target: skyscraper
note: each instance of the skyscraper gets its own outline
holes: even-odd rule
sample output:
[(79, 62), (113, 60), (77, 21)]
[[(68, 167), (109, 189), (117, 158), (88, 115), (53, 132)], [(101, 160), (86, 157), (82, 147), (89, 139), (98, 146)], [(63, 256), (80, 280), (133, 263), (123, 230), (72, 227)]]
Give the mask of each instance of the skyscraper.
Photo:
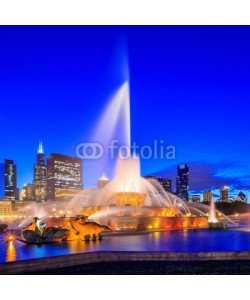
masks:
[(30, 183), (26, 185), (25, 185), (22, 190), (21, 194), (22, 198), (21, 200), (26, 201), (34, 201), (35, 199), (35, 191), (34, 184), (30, 184)]
[(100, 189), (106, 186), (109, 182), (109, 180), (106, 174), (104, 172), (98, 181), (98, 188)]
[(177, 196), (186, 201), (190, 200), (189, 199), (189, 169), (186, 163), (178, 166), (178, 173), (176, 181), (176, 192)]
[(169, 179), (163, 177), (153, 176), (145, 176), (145, 179), (151, 180), (149, 179), (157, 180), (165, 191), (168, 192), (172, 193), (172, 181)]
[(158, 181), (166, 192), (170, 192), (171, 194), (172, 190), (172, 181), (169, 179), (161, 177), (158, 177), (157, 179)]
[(42, 142), (39, 142), (39, 146), (37, 156), (37, 162), (34, 166), (34, 191), (35, 201), (39, 202), (43, 202), (46, 201), (47, 197), (47, 170), (45, 162), (45, 157)]
[(241, 191), (240, 191), (237, 196), (237, 198), (239, 201), (243, 201), (243, 202), (247, 203), (248, 199), (246, 194)]
[(209, 190), (205, 191), (203, 193), (203, 201), (206, 202), (211, 202), (213, 195), (211, 191)]
[(17, 168), (13, 160), (11, 160), (5, 159), (5, 164), (4, 168), (5, 172), (5, 199), (13, 201), (19, 199), (19, 191), (17, 187)]
[(223, 186), (222, 188), (221, 186), (220, 193), (220, 200), (223, 202), (229, 202), (229, 187), (227, 186)]
[(60, 154), (51, 154), (48, 158), (48, 163), (47, 168), (48, 172), (47, 183), (48, 200), (52, 201), (64, 198), (63, 199), (67, 200), (68, 199), (75, 194), (75, 192), (82, 190), (83, 186), (82, 167), (82, 160), (78, 158)]

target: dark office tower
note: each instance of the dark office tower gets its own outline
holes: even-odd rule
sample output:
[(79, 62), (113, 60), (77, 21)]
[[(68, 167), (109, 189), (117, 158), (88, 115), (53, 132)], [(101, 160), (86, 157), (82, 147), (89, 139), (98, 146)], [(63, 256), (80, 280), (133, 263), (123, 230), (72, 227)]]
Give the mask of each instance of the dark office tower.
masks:
[(161, 177), (157, 177), (157, 179), (158, 181), (166, 192), (170, 192), (171, 194), (172, 190), (172, 181), (169, 179), (168, 179)]
[(183, 164), (178, 166), (178, 173), (176, 183), (176, 192), (177, 196), (186, 201), (190, 200), (189, 199), (189, 169), (187, 165), (185, 164)]
[(43, 147), (41, 142), (39, 142), (39, 146), (37, 156), (37, 162), (34, 166), (34, 191), (35, 201), (39, 202), (43, 202), (47, 200), (47, 170), (45, 162), (45, 157)]
[(74, 196), (74, 194), (83, 189), (83, 185), (82, 168), (82, 160), (78, 158), (68, 156), (60, 154), (51, 154), (48, 158), (47, 170), (48, 170), (47, 190), (48, 194), (48, 200), (52, 201), (55, 200), (67, 200)]
[(3, 174), (5, 174), (4, 169), (4, 164), (2, 163), (0, 163), (0, 200), (4, 198), (5, 192), (4, 193), (5, 189), (4, 180), (5, 175)]
[(165, 191), (168, 192), (172, 193), (172, 181), (170, 179), (162, 178), (164, 177), (150, 176), (145, 176), (145, 179), (148, 179), (150, 182), (151, 178), (153, 180), (157, 180)]
[(15, 201), (13, 200), (18, 200), (19, 198), (17, 186), (17, 168), (13, 161), (14, 160), (7, 160), (6, 158), (4, 167), (5, 171), (5, 199)]

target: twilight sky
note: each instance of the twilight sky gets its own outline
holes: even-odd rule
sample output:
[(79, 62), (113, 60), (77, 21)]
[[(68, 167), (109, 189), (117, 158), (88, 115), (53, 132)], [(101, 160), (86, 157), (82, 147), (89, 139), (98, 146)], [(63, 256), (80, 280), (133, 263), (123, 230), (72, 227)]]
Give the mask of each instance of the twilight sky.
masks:
[[(104, 26), (86, 27), (63, 26), (50, 27), (0, 26), (0, 163), (5, 158), (14, 159), (18, 167), (18, 186), (32, 181), (34, 164), (39, 140), (43, 141), (46, 154), (53, 152), (75, 155), (75, 149), (78, 143), (91, 140), (97, 121), (110, 98), (127, 77), (127, 62), (130, 76), (132, 140), (141, 145), (152, 145), (154, 140), (164, 140), (166, 145), (174, 145), (176, 149), (176, 160), (141, 160), (142, 174), (160, 174), (174, 179), (176, 175), (176, 168), (179, 163), (188, 163), (190, 167), (191, 188), (195, 193), (207, 188), (213, 188), (216, 194), (221, 185), (229, 185), (233, 193), (239, 190), (246, 191), (250, 198), (250, 142), (249, 138), (250, 78), (250, 27), (230, 26), (208, 26), (126, 27)], [(89, 161), (84, 164), (84, 183), (86, 187), (95, 185), (97, 178), (95, 163)]]

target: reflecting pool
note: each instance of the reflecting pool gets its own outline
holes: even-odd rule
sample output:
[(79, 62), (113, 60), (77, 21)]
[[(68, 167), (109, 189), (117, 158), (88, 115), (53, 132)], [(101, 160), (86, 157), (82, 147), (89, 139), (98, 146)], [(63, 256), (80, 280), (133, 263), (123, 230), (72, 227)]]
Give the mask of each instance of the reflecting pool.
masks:
[(99, 251), (187, 251), (191, 252), (206, 251), (231, 251), (250, 250), (250, 228), (233, 228), (225, 230), (210, 230), (206, 229), (196, 230), (155, 232), (149, 233), (137, 234), (133, 233), (129, 234), (106, 235), (102, 241), (89, 242), (77, 241), (46, 244), (40, 245), (26, 245), (19, 241), (5, 243), (4, 239), (4, 235), (0, 235), (0, 262), (12, 261), (70, 254), (77, 253)]

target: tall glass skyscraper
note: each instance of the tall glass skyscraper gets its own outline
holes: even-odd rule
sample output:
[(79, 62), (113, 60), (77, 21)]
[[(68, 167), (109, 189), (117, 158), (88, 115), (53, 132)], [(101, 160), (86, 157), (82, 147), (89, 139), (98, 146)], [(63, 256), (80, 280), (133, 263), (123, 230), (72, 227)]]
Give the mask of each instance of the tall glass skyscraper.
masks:
[(17, 188), (17, 168), (13, 160), (11, 160), (5, 159), (5, 167), (4, 165), (5, 173), (5, 199), (13, 201), (15, 200), (19, 200), (19, 191)]
[(83, 189), (82, 163), (81, 159), (65, 155), (59, 154), (51, 154), (48, 158), (48, 200), (52, 201), (55, 200), (63, 199), (67, 200), (77, 192)]
[(189, 169), (186, 163), (178, 166), (178, 173), (176, 181), (176, 192), (177, 196), (181, 198), (183, 200), (188, 201), (189, 199)]
[(43, 202), (47, 200), (47, 168), (45, 162), (45, 157), (42, 142), (40, 142), (39, 145), (37, 156), (37, 162), (34, 167), (34, 195), (35, 199), (34, 200), (38, 202)]

